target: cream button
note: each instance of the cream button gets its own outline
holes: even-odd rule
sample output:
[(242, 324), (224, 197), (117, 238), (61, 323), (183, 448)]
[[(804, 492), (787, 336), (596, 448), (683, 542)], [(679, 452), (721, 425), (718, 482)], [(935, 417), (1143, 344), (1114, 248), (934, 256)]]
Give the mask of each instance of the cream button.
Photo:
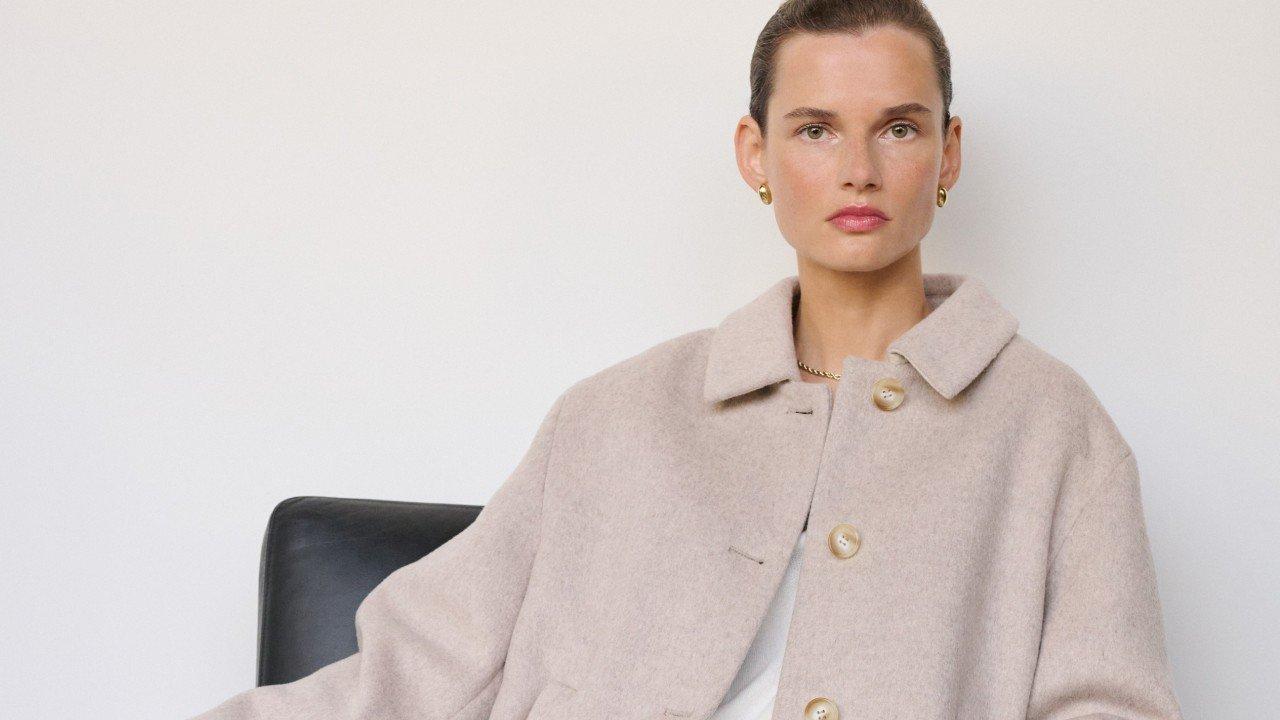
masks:
[(838, 720), (839, 716), (839, 712), (834, 702), (824, 697), (815, 697), (806, 705), (804, 713), (806, 720)]
[(829, 548), (833, 555), (843, 559), (847, 559), (857, 553), (860, 547), (860, 537), (858, 531), (852, 525), (845, 523), (840, 523), (831, 530), (828, 537)]
[(886, 377), (875, 381), (872, 387), (872, 399), (876, 406), (882, 410), (889, 411), (899, 407), (905, 398), (905, 389), (897, 379), (890, 377)]

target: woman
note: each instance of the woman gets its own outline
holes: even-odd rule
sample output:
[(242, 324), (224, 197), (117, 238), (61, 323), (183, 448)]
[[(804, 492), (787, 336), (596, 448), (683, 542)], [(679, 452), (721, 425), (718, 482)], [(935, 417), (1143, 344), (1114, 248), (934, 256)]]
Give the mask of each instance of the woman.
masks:
[(470, 527), (428, 556), (393, 573), (364, 600), (355, 619), (361, 651), (293, 683), (249, 689), (199, 717), (204, 720), (465, 718), (469, 719), (708, 718), (727, 720), (878, 718), (1178, 718), (1134, 454), (1081, 376), (1018, 334), (1016, 321), (974, 276), (921, 273), (920, 243), (959, 175), (961, 123), (947, 112), (951, 96), (948, 51), (928, 11), (915, 0), (793, 0), (782, 5), (760, 35), (751, 67), (751, 111), (736, 128), (741, 175), (774, 211), (782, 234), (797, 252), (798, 274), (779, 281), (717, 325), (678, 336), (577, 382), (556, 399), (522, 460)]

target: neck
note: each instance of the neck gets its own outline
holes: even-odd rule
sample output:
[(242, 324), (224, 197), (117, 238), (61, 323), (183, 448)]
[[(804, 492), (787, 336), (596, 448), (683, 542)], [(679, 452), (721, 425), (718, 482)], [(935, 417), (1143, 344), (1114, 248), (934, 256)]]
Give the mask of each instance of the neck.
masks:
[[(799, 274), (800, 296), (794, 319), (794, 335), (797, 359), (814, 368), (839, 374), (846, 355), (887, 362), (887, 350), (890, 344), (931, 312), (924, 290), (917, 249), (914, 262), (899, 262), (873, 272), (846, 272), (809, 264), (801, 264)], [(807, 380), (824, 382), (824, 378), (802, 371), (801, 375)]]

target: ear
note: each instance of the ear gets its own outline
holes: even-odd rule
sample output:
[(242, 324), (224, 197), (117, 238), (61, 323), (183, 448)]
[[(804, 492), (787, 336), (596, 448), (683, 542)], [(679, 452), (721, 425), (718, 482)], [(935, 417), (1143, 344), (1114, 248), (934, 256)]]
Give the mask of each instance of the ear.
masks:
[(943, 156), (940, 171), (939, 184), (949, 189), (956, 184), (960, 172), (961, 162), (961, 139), (962, 125), (960, 117), (952, 116), (944, 136)]
[(741, 176), (753, 192), (762, 184), (768, 180), (763, 164), (764, 137), (755, 119), (748, 114), (741, 118), (736, 128), (734, 138), (736, 159)]

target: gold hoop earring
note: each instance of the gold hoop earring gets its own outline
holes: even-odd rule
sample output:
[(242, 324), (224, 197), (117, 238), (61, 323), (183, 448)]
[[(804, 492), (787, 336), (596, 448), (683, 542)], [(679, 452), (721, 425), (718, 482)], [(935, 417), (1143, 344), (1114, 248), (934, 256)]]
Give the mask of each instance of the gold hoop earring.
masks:
[(937, 193), (937, 206), (942, 207), (946, 204), (947, 200), (947, 191), (945, 187), (939, 186)]
[(771, 203), (772, 199), (771, 192), (766, 184), (761, 184), (758, 190), (759, 196), (762, 202), (767, 205)]

